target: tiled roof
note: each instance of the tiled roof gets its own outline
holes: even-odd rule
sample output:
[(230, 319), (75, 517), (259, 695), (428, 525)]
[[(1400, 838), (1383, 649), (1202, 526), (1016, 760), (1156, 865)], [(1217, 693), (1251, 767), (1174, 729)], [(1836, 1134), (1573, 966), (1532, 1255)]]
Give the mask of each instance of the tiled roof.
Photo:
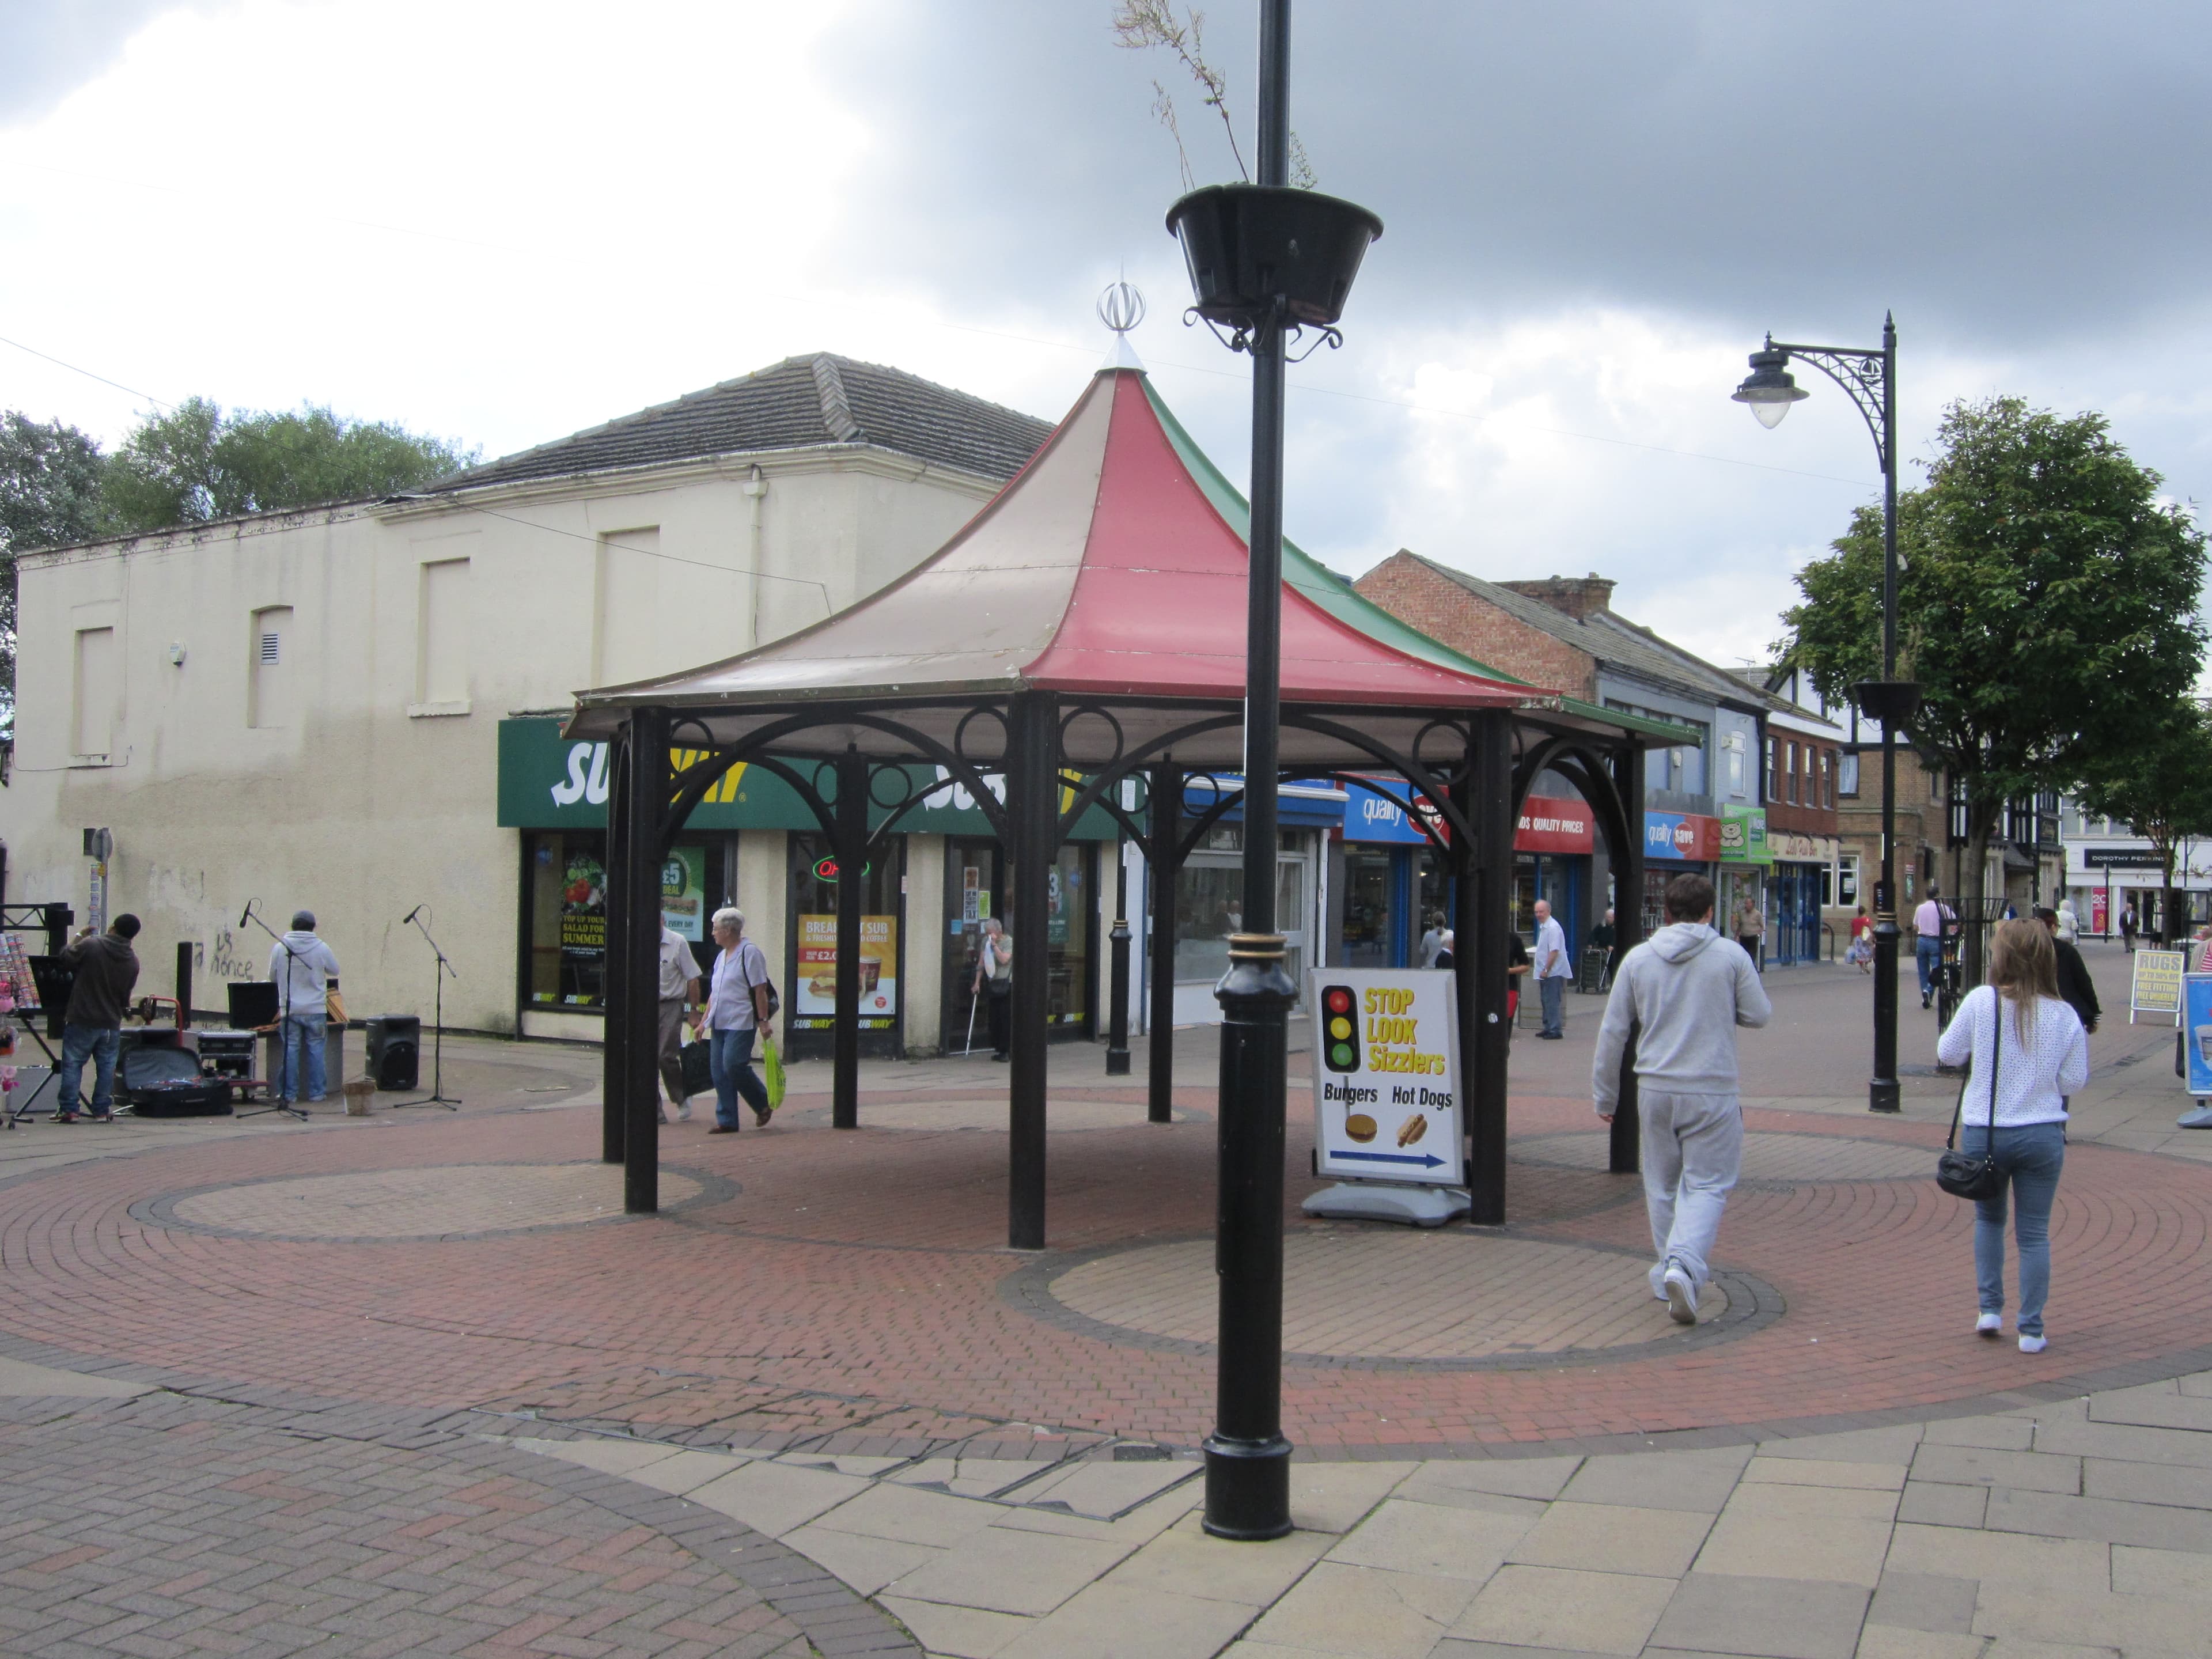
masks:
[(1736, 703), (1765, 707), (1777, 700), (1609, 611), (1598, 611), (1580, 620), (1545, 602), (1414, 554), (1428, 568), (1526, 624), (1584, 652), (1601, 663), (1693, 696), (1723, 698)]
[(769, 368), (458, 474), (432, 487), (446, 489), (676, 462), (723, 454), (847, 443), (871, 446), (972, 474), (1004, 480), (1018, 471), (1050, 434), (1051, 423), (891, 368), (819, 352), (784, 361)]

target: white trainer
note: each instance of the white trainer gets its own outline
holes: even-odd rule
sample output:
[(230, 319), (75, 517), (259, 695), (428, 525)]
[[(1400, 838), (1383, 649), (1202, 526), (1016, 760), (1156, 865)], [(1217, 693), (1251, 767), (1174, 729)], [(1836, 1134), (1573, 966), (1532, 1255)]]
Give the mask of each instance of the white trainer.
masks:
[(1670, 1260), (1663, 1279), (1663, 1285), (1670, 1317), (1680, 1325), (1692, 1326), (1698, 1322), (1695, 1287), (1686, 1270), (1677, 1262)]
[(2000, 1333), (2002, 1322), (2002, 1315), (1996, 1312), (1983, 1312), (1978, 1315), (1974, 1328), (1978, 1334), (1993, 1337)]
[(2047, 1339), (2041, 1335), (2021, 1334), (2019, 1338), (2019, 1349), (2024, 1353), (2033, 1354), (2042, 1352), (2047, 1346)]

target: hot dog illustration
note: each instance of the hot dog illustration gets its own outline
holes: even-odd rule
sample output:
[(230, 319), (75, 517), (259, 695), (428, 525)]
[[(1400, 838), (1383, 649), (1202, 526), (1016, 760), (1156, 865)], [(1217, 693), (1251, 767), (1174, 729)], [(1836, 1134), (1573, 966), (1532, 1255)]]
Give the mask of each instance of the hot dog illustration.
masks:
[(1425, 1114), (1417, 1112), (1405, 1119), (1396, 1133), (1396, 1144), (1401, 1148), (1418, 1142), (1425, 1136), (1428, 1125), (1428, 1121)]

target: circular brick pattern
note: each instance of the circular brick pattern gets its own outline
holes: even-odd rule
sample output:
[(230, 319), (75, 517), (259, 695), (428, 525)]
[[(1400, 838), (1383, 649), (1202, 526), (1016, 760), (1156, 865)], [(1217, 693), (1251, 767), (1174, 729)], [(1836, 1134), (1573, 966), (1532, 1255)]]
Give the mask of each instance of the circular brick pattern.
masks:
[[(1284, 1348), (1293, 1363), (1498, 1367), (1631, 1351), (1638, 1357), (1746, 1334), (1779, 1314), (1779, 1297), (1742, 1275), (1724, 1273), (1708, 1287), (1695, 1330), (1675, 1325), (1647, 1286), (1645, 1261), (1617, 1250), (1472, 1231), (1364, 1229), (1294, 1233), (1285, 1239)], [(1105, 1340), (1208, 1352), (1216, 1327), (1218, 1285), (1212, 1240), (1197, 1239), (1109, 1252), (1040, 1276), (1026, 1270), (1011, 1291), (1016, 1302)]]
[[(623, 1170), (617, 1164), (565, 1163), (534, 1164), (450, 1164), (255, 1181), (193, 1191), (158, 1200), (149, 1207), (162, 1223), (232, 1237), (308, 1241), (410, 1240), (488, 1236), (527, 1230), (574, 1227), (620, 1218), (623, 1212)], [(704, 1182), (669, 1170), (660, 1176), (660, 1204), (671, 1209), (702, 1196)]]
[[(1932, 1180), (1935, 1158), (1923, 1148), (1895, 1142), (1814, 1133), (1753, 1132), (1746, 1134), (1741, 1179), (1745, 1182), (1793, 1186), (1820, 1182), (1915, 1179)], [(1520, 1138), (1512, 1142), (1511, 1155), (1518, 1162), (1589, 1170), (1604, 1170), (1609, 1166), (1609, 1136), (1601, 1130)]]

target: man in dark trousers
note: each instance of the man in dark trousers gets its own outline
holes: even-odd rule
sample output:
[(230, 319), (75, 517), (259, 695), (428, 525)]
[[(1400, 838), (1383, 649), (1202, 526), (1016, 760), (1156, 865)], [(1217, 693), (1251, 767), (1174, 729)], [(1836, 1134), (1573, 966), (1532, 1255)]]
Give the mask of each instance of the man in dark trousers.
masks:
[(2076, 1012), (2086, 1032), (2094, 1033), (2102, 1013), (2091, 976), (2076, 945), (2059, 935), (2057, 913), (2046, 907), (2037, 907), (2033, 915), (2051, 933), (2057, 955), (2057, 977), (2059, 996)]
[(96, 935), (88, 927), (58, 957), (60, 965), (74, 971), (75, 980), (65, 1012), (63, 1048), (57, 1075), (58, 1097), (55, 1123), (77, 1122), (82, 1073), (88, 1058), (95, 1063), (95, 1079), (91, 1107), (93, 1122), (112, 1122), (115, 1079), (122, 1023), (140, 967), (131, 944), (142, 927), (137, 916), (127, 913), (118, 915), (106, 933)]

